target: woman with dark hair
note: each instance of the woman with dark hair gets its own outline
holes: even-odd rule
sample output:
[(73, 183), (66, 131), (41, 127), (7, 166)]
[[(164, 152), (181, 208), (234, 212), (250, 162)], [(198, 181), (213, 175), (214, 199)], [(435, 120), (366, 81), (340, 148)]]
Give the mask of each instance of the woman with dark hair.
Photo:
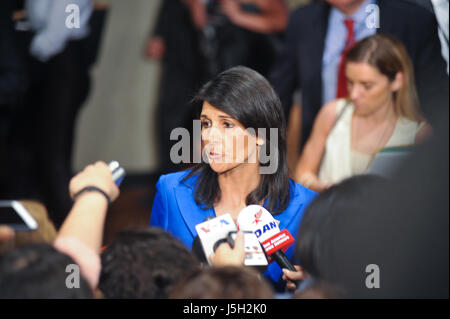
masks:
[[(201, 115), (201, 126), (202, 162), (190, 170), (161, 176), (158, 182), (149, 225), (160, 227), (170, 232), (190, 248), (197, 233), (194, 227), (210, 216), (214, 217), (229, 213), (235, 221), (240, 211), (248, 205), (255, 204), (262, 205), (280, 221), (279, 229), (287, 229), (295, 238), (304, 208), (314, 197), (315, 193), (289, 179), (286, 154), (285, 125), (280, 100), (266, 79), (258, 73), (246, 67), (235, 67), (220, 74), (201, 88), (194, 101), (202, 104)], [(265, 274), (281, 289), (284, 285), (281, 280), (282, 270), (274, 263), (269, 265)], [(292, 257), (293, 249), (289, 248), (286, 253), (287, 257)]]

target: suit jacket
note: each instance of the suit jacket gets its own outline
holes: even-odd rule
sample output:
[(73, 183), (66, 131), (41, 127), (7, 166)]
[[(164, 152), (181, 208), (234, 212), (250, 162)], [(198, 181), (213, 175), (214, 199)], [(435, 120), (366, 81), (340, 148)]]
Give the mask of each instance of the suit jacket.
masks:
[[(156, 185), (157, 189), (153, 204), (150, 221), (150, 225), (162, 228), (184, 243), (191, 250), (193, 241), (197, 234), (195, 227), (197, 224), (202, 223), (207, 216), (215, 216), (214, 208), (204, 209), (197, 204), (194, 199), (195, 185), (198, 176), (193, 177), (182, 183), (181, 181), (190, 171), (184, 171), (161, 176)], [(316, 193), (292, 181), (291, 180), (290, 185), (291, 196), (290, 203), (287, 209), (274, 217), (280, 221), (279, 229), (287, 229), (295, 238), (297, 233), (304, 210), (309, 203), (316, 195)], [(284, 284), (281, 279), (282, 273), (280, 267), (275, 263), (271, 263), (264, 274), (274, 285), (275, 290), (282, 291)], [(285, 252), (288, 258), (292, 257), (294, 249), (294, 244)]]
[[(306, 141), (309, 135), (315, 118), (322, 105), (322, 62), (331, 6), (323, 0), (298, 9), (292, 13), (287, 30), (284, 47), (272, 72), (270, 78), (272, 84), (280, 97), (287, 116), (292, 105), (292, 95), (297, 88), (301, 88), (302, 94), (302, 142)], [(380, 27), (376, 32), (389, 34), (401, 40), (407, 49), (413, 63), (416, 77), (416, 82), (423, 113), (433, 123), (433, 114), (438, 113), (436, 109), (440, 107), (448, 107), (448, 79), (445, 62), (441, 55), (441, 48), (438, 36), (436, 19), (433, 14), (426, 9), (415, 4), (401, 0), (377, 0), (380, 11)]]

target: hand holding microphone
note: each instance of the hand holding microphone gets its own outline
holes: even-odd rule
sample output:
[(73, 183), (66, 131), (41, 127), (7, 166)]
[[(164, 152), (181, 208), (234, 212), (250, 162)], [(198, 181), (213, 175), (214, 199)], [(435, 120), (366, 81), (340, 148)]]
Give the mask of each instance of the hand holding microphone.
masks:
[(294, 280), (293, 282), (287, 284), (289, 289), (295, 289), (296, 283), (294, 282), (303, 278), (303, 274), (295, 267), (291, 263), (284, 253), (284, 252), (294, 241), (293, 236), (286, 230), (280, 231), (278, 224), (271, 214), (263, 207), (258, 205), (249, 205), (239, 213), (237, 222), (240, 230), (248, 230), (253, 231), (258, 239), (261, 243), (268, 257), (273, 258), (282, 269), (287, 269), (288, 273), (284, 271), (284, 279)]
[(110, 162), (109, 165), (103, 162), (99, 161), (94, 164), (88, 165), (84, 169), (71, 179), (69, 186), (69, 193), (71, 198), (75, 200), (83, 194), (94, 191), (102, 194), (107, 200), (108, 204), (114, 201), (119, 195), (119, 186), (125, 175), (125, 170), (121, 167), (117, 161)]
[(300, 266), (294, 265), (296, 271), (286, 270), (288, 269), (283, 269), (283, 274), (282, 279), (286, 281), (287, 281), (286, 287), (290, 290), (296, 290), (298, 282), (304, 279), (305, 279), (305, 274)]
[(199, 260), (207, 262), (211, 265), (215, 266), (228, 264), (250, 266), (258, 268), (267, 266), (268, 263), (260, 244), (253, 232), (238, 232), (235, 224), (230, 214), (226, 214), (216, 217), (208, 218), (202, 223), (195, 226), (198, 236), (194, 240), (192, 250)]
[(233, 248), (228, 242), (223, 242), (217, 247), (215, 251), (210, 257), (211, 264), (214, 266), (240, 266), (244, 265), (245, 257), (245, 251), (244, 232), (238, 231), (236, 237)]

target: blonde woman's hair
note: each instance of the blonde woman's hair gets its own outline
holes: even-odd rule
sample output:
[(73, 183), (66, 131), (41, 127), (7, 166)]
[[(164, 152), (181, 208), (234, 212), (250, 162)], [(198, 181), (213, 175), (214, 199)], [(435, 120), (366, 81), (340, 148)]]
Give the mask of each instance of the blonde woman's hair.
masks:
[(399, 40), (392, 36), (384, 34), (376, 34), (360, 41), (353, 46), (346, 55), (346, 63), (350, 62), (359, 63), (364, 62), (374, 67), (382, 74), (387, 76), (391, 82), (394, 80), (398, 72), (402, 72), (404, 80), (403, 86), (398, 91), (394, 93), (394, 109), (398, 117), (405, 117), (411, 120), (420, 122), (425, 120), (420, 111), (419, 101), (415, 84), (413, 65), (405, 47)]

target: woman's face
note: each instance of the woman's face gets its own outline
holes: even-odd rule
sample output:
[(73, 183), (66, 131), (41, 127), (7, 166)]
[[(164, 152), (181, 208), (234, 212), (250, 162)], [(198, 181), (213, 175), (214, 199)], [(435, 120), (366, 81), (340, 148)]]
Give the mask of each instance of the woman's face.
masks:
[(241, 123), (229, 115), (211, 105), (205, 101), (203, 105), (200, 117), (202, 130), (202, 155), (204, 160), (208, 162), (211, 168), (218, 173), (222, 173), (230, 170), (245, 163), (258, 163), (257, 144), (258, 140), (255, 135), (250, 134)]
[(367, 63), (361, 62), (358, 63), (350, 62), (346, 64), (346, 72), (349, 95), (355, 106), (355, 114), (363, 116), (367, 116), (372, 114), (389, 103), (393, 102), (393, 94), (401, 88), (403, 79), (400, 71), (392, 82), (388, 77), (380, 72), (374, 67)]

